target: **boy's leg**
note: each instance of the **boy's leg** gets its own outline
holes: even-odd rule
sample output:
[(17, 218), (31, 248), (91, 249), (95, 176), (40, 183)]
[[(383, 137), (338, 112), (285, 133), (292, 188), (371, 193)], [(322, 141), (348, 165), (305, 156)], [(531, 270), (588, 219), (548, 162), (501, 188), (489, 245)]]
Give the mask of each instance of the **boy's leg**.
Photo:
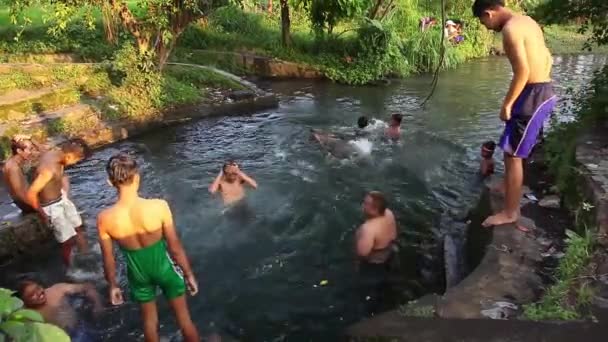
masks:
[(141, 303), (141, 313), (143, 324), (144, 334), (144, 338), (146, 342), (159, 342), (158, 327), (158, 316), (157, 309), (155, 301), (145, 303)]
[(521, 190), (523, 183), (523, 163), (521, 158), (514, 157), (505, 153), (504, 159), (505, 163), (505, 177), (504, 182), (506, 187), (505, 190), (505, 198), (504, 209), (500, 212), (487, 218), (482, 224), (485, 227), (497, 226), (516, 222), (519, 218), (519, 205), (521, 198)]
[(175, 314), (177, 322), (183, 335), (184, 341), (189, 342), (199, 342), (200, 338), (197, 329), (191, 319), (189, 311), (186, 300), (186, 296), (183, 295), (170, 300), (169, 299), (169, 303)]
[(75, 237), (73, 237), (62, 243), (61, 244), (61, 253), (62, 259), (64, 263), (66, 266), (70, 266), (72, 250), (75, 243)]
[(88, 250), (88, 243), (85, 236), (84, 232), (85, 230), (83, 226), (81, 226), (75, 229), (77, 234), (75, 238), (75, 242), (78, 248), (78, 249), (81, 253), (89, 251)]

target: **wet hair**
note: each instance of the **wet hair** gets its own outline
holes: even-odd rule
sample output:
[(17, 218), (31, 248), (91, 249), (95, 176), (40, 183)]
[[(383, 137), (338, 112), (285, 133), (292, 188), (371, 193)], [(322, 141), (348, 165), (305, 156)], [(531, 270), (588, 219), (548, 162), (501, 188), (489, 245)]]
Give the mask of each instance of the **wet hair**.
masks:
[(360, 116), (358, 119), (357, 123), (359, 128), (366, 128), (364, 127), (368, 126), (369, 122), (368, 118), (365, 116)]
[(11, 139), (10, 144), (11, 150), (13, 155), (17, 155), (19, 149), (23, 150), (27, 147), (25, 143), (25, 140), (20, 140), (18, 141), (14, 139)]
[(17, 291), (15, 295), (19, 298), (23, 300), (25, 295), (25, 291), (28, 287), (33, 285), (37, 285), (41, 286), (40, 284), (35, 281), (31, 280), (23, 280), (18, 283), (17, 287)]
[(495, 9), (499, 7), (505, 7), (505, 0), (475, 0), (475, 1), (472, 7), (473, 15), (478, 18), (482, 16), (485, 11), (491, 9)]
[(226, 172), (226, 169), (230, 166), (236, 166), (238, 165), (234, 160), (230, 160), (225, 163), (224, 164), (222, 168), (223, 172)]
[(84, 140), (80, 138), (75, 138), (67, 140), (59, 145), (61, 149), (64, 153), (71, 153), (76, 154), (80, 156), (84, 159), (88, 158), (92, 153), (90, 148)]
[(118, 187), (126, 185), (130, 185), (133, 181), (135, 175), (139, 173), (138, 165), (135, 159), (129, 155), (125, 153), (120, 153), (111, 157), (108, 161), (106, 166), (106, 170), (108, 174), (108, 178), (112, 184), (116, 187)]
[(492, 152), (494, 152), (496, 145), (497, 144), (493, 141), (487, 141), (483, 143), (482, 147)]
[(384, 213), (387, 208), (387, 204), (385, 196), (380, 192), (378, 191), (372, 191), (367, 194), (370, 198), (371, 198), (374, 205), (376, 207), (380, 214), (384, 214)]
[(402, 115), (400, 114), (394, 114), (391, 116), (392, 120), (396, 121), (399, 124), (401, 124), (402, 120)]

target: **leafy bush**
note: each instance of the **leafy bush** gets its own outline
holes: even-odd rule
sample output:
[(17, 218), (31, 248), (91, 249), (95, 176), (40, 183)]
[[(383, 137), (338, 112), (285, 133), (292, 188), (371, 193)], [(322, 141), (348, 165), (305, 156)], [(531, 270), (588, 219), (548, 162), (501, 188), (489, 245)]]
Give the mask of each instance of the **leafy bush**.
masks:
[(44, 323), (43, 317), (36, 311), (23, 308), (23, 302), (19, 299), (13, 296), (13, 292), (6, 289), (0, 288), (0, 340), (8, 339), (19, 342), (33, 341), (46, 342), (69, 342), (70, 338), (63, 330), (53, 325)]
[(164, 107), (183, 104), (190, 104), (195, 103), (201, 99), (201, 91), (190, 84), (184, 83), (171, 76), (164, 76), (162, 82), (162, 93), (161, 102)]

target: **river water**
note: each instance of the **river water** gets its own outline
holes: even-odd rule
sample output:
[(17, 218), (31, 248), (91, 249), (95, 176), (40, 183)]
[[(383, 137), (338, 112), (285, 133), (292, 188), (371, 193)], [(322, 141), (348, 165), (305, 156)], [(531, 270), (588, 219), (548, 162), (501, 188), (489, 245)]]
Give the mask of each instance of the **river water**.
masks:
[[(276, 82), (264, 85), (281, 96), (279, 109), (248, 116), (208, 119), (156, 132), (97, 151), (92, 158), (70, 171), (74, 201), (84, 213), (91, 240), (95, 239), (95, 215), (115, 199), (116, 193), (105, 182), (104, 162), (117, 151), (125, 151), (136, 155), (142, 166), (142, 195), (166, 198), (172, 207), (177, 227), (200, 284), (200, 293), (188, 302), (195, 322), (202, 331), (216, 330), (244, 341), (332, 341), (348, 325), (369, 314), (366, 296), (362, 296), (357, 286), (358, 276), (353, 266), (352, 245), (354, 231), (361, 222), (360, 204), (366, 191), (379, 190), (386, 194), (399, 222), (401, 251), (400, 292), (390, 299), (392, 307), (430, 292), (441, 291), (443, 286), (441, 243), (446, 227), (440, 224), (446, 216), (458, 216), (472, 205), (478, 193), (479, 183), (476, 177), (479, 146), (485, 140), (498, 138), (501, 128), (498, 112), (511, 75), (506, 58), (490, 58), (477, 60), (441, 74), (434, 96), (424, 109), (419, 106), (429, 91), (430, 75), (417, 76), (382, 87), (350, 87), (328, 83)], [(326, 157), (310, 139), (310, 128), (345, 132), (353, 128), (359, 115), (385, 120), (392, 113), (403, 113), (403, 138), (399, 143), (373, 142), (370, 154), (357, 160), (337, 161)], [(207, 188), (226, 159), (237, 160), (244, 171), (257, 180), (260, 189), (248, 193), (248, 202), (256, 216), (239, 221), (223, 215), (220, 200), (209, 195)], [(556, 56), (554, 74), (561, 95), (570, 86), (579, 87), (591, 78), (593, 70), (605, 63), (607, 57), (595, 55)], [(118, 309), (110, 309), (96, 324), (107, 340), (143, 340), (137, 305), (130, 303)], [(4, 270), (10, 277), (27, 272), (52, 282), (60, 279), (59, 257)], [(161, 335), (172, 339), (178, 330), (165, 301), (160, 300)], [(78, 271), (72, 277), (102, 281), (101, 269), (93, 267), (88, 272)], [(125, 287), (124, 268), (119, 273)]]

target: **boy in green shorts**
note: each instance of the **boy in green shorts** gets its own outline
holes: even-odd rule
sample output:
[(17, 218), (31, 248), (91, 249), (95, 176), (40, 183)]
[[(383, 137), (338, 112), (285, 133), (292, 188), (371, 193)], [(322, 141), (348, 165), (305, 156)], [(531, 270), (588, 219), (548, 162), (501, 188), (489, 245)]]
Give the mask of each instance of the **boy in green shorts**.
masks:
[(161, 288), (175, 314), (184, 339), (189, 342), (199, 341), (199, 334), (191, 319), (185, 297), (186, 285), (191, 296), (198, 292), (198, 286), (185, 252), (176, 233), (170, 209), (166, 201), (158, 199), (145, 199), (138, 196), (140, 178), (137, 163), (133, 158), (125, 154), (118, 154), (109, 159), (106, 168), (110, 182), (118, 191), (118, 200), (115, 205), (102, 211), (99, 215), (97, 223), (101, 248), (103, 256), (105, 275), (110, 287), (110, 300), (113, 305), (119, 305), (123, 303), (122, 293), (115, 278), (115, 260), (112, 247), (112, 240), (116, 241), (125, 256), (131, 299), (140, 304), (144, 326), (144, 336), (146, 341), (158, 341), (158, 315), (155, 301), (157, 288)]

